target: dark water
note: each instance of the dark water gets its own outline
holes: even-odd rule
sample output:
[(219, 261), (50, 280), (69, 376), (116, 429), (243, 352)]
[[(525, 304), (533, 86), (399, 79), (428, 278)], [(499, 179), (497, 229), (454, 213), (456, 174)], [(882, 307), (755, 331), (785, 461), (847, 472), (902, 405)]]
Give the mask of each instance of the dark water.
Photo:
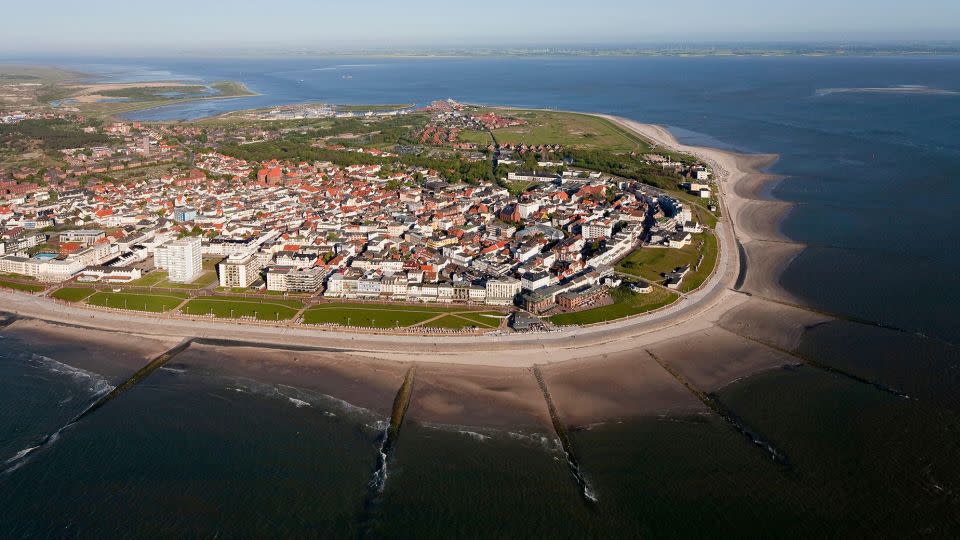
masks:
[[(841, 315), (900, 328), (900, 332), (841, 320), (807, 330), (799, 354), (907, 394), (909, 400), (842, 376), (807, 367), (777, 370), (743, 380), (719, 392), (717, 399), (789, 458), (789, 466), (779, 465), (717, 417), (645, 418), (572, 431), (581, 467), (600, 503), (585, 503), (547, 426), (541, 435), (407, 424), (394, 451), (384, 492), (372, 498), (368, 488), (385, 413), (355, 411), (306, 389), (258, 383), (191, 356), (183, 373), (161, 370), (35, 454), (0, 482), (0, 537), (59, 537), (107, 535), (228, 536), (506, 537), (870, 536), (956, 537), (960, 530), (960, 395), (958, 239), (954, 220), (960, 205), (960, 95), (842, 93), (818, 96), (818, 89), (920, 85), (960, 92), (960, 58), (939, 58), (742, 58), (387, 60), (182, 60), (97, 64), (97, 59), (65, 62), (118, 80), (166, 78), (243, 81), (263, 96), (193, 104), (137, 113), (141, 119), (193, 118), (235, 109), (305, 101), (345, 103), (405, 103), (452, 97), (463, 101), (606, 112), (668, 125), (685, 142), (781, 155), (772, 171), (785, 176), (773, 195), (798, 204), (782, 226), (785, 235), (808, 246), (781, 278), (785, 288), (809, 305)], [(0, 459), (15, 455), (65, 423), (122, 374), (72, 373), (8, 339), (0, 342)], [(297, 407), (290, 397), (312, 404)]]

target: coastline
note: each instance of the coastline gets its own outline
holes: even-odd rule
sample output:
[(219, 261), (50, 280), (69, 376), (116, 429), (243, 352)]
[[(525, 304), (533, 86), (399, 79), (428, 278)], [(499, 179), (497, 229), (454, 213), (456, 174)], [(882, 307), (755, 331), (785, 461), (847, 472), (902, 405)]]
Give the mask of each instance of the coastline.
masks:
[(286, 326), (253, 325), (100, 311), (56, 303), (49, 299), (0, 290), (4, 310), (21, 317), (2, 331), (15, 337), (22, 332), (46, 332), (65, 342), (87, 333), (121, 348), (133, 338), (147, 342), (169, 344), (185, 338), (199, 338), (186, 354), (227, 365), (238, 371), (293, 385), (305, 383), (346, 402), (380, 412), (388, 411), (391, 396), (408, 365), (421, 365), (410, 408), (411, 419), (424, 424), (500, 429), (521, 425), (536, 430), (550, 430), (550, 416), (530, 368), (538, 367), (552, 393), (562, 422), (574, 429), (599, 423), (636, 418), (709, 414), (710, 409), (689, 386), (711, 393), (751, 375), (798, 363), (794, 355), (806, 327), (832, 319), (788, 305), (791, 298), (776, 285), (779, 273), (803, 247), (777, 238), (778, 223), (790, 208), (785, 203), (764, 199), (763, 194), (777, 178), (762, 171), (776, 160), (776, 156), (746, 156), (712, 148), (681, 145), (665, 128), (599, 114), (659, 146), (692, 154), (715, 168), (722, 215), (715, 228), (720, 248), (715, 271), (700, 288), (661, 310), (599, 325), (569, 328), (559, 332), (489, 336), (442, 336), (357, 333)]
[[(696, 291), (658, 311), (594, 326), (572, 328), (552, 333), (493, 336), (403, 336), (288, 327), (248, 326), (236, 323), (152, 317), (139, 314), (120, 314), (58, 304), (47, 299), (0, 291), (6, 311), (50, 322), (124, 333), (135, 323), (139, 334), (177, 338), (222, 338), (227, 335), (232, 340), (270, 345), (323, 348), (404, 361), (524, 367), (577, 359), (587, 350), (591, 353), (616, 353), (672, 338), (710, 326), (726, 311), (742, 302), (745, 298), (731, 291), (744, 263), (736, 254), (736, 242), (744, 244), (749, 262), (748, 283), (774, 283), (776, 276), (767, 275), (754, 279), (758, 273), (769, 274), (786, 265), (792, 257), (751, 257), (751, 244), (758, 241), (755, 230), (738, 226), (741, 215), (756, 215), (758, 209), (764, 209), (757, 222), (768, 222), (770, 230), (776, 228), (772, 221), (785, 213), (777, 202), (778, 211), (765, 210), (763, 201), (747, 200), (741, 193), (755, 193), (772, 179), (760, 170), (774, 161), (775, 156), (742, 156), (721, 150), (681, 145), (665, 128), (607, 115), (598, 115), (629, 129), (660, 146), (693, 154), (712, 165), (717, 173), (723, 217), (718, 221), (717, 234), (720, 246), (719, 260), (713, 275)], [(484, 353), (498, 353), (496, 359)], [(471, 351), (462, 351), (468, 344)]]

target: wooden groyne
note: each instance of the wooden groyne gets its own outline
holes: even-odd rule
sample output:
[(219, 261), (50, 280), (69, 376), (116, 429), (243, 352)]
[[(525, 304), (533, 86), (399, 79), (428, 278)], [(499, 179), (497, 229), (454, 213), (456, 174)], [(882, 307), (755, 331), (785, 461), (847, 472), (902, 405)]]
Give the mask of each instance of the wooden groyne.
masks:
[(101, 397), (57, 431), (46, 436), (36, 445), (22, 451), (5, 463), (8, 467), (4, 471), (4, 475), (20, 467), (28, 456), (44, 448), (58, 439), (61, 433), (68, 428), (76, 424), (128, 390), (132, 388), (142, 380), (161, 367), (190, 346), (194, 339), (190, 338), (183, 341), (174, 347), (157, 356), (123, 382)]
[(543, 394), (555, 432), (566, 455), (568, 466), (576, 481), (584, 500), (593, 503), (599, 502), (584, 476), (575, 452), (574, 445), (562, 420), (556, 408), (539, 366), (533, 366), (532, 371)]
[(723, 405), (715, 395), (706, 393), (697, 388), (680, 373), (649, 350), (645, 349), (648, 355), (653, 359), (666, 371), (693, 394), (707, 407), (749, 440), (754, 445), (767, 451), (774, 462), (789, 469), (790, 463), (786, 455), (756, 432), (746, 426), (742, 420), (734, 413)]
[(167, 363), (174, 357), (188, 348), (194, 342), (193, 337), (183, 341), (169, 350), (156, 357), (126, 380), (111, 391), (103, 396), (65, 426), (65, 428), (83, 419), (136, 385), (152, 373)]

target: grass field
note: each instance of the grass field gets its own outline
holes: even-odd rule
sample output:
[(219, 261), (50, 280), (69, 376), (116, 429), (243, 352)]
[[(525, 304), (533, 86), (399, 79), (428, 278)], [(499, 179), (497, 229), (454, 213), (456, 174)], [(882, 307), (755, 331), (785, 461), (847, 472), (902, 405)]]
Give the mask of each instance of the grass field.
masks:
[(168, 281), (168, 272), (157, 270), (153, 271), (137, 280), (132, 281), (127, 285), (143, 287), (154, 287), (191, 290), (202, 289), (217, 282), (218, 278), (215, 268), (217, 262), (205, 260), (203, 264), (204, 269), (202, 273), (190, 283), (179, 283)]
[(86, 303), (92, 305), (106, 307), (153, 312), (165, 312), (174, 308), (187, 298), (187, 294), (179, 293), (147, 294), (128, 293), (98, 292), (87, 298)]
[(65, 287), (56, 291), (50, 295), (53, 298), (70, 302), (77, 302), (85, 299), (95, 292), (95, 289), (87, 287)]
[(526, 125), (493, 130), (493, 134), (500, 144), (510, 143), (515, 144), (524, 143), (529, 145), (554, 144), (586, 149), (601, 149), (620, 152), (628, 152), (633, 151), (646, 152), (651, 149), (646, 142), (637, 136), (605, 119), (583, 114), (551, 111), (495, 111), (501, 115), (517, 117), (527, 121)]
[[(703, 258), (699, 267), (695, 270), (692, 268), (682, 281), (679, 289), (683, 292), (687, 292), (695, 290), (703, 284), (713, 271), (717, 262), (719, 252), (717, 239), (715, 235), (706, 233), (702, 235), (703, 237), (703, 244), (701, 251)], [(694, 259), (695, 266), (697, 259)]]
[(259, 320), (271, 321), (292, 319), (303, 305), (299, 300), (279, 299), (266, 299), (262, 300), (238, 297), (206, 297), (191, 300), (185, 304), (180, 312), (192, 315), (201, 315), (212, 314), (218, 318), (230, 318), (253, 317)]
[(189, 283), (178, 283), (167, 280), (163, 280), (155, 284), (156, 287), (191, 290), (203, 289), (219, 281), (216, 271), (212, 270), (205, 270), (202, 274)]
[(458, 140), (461, 142), (472, 143), (485, 147), (493, 142), (493, 141), (488, 131), (464, 131), (459, 134)]
[(45, 285), (23, 283), (5, 280), (0, 280), (0, 287), (15, 290), (34, 293), (42, 291), (46, 289)]
[[(468, 307), (450, 307), (387, 305), (348, 303), (329, 303), (305, 310), (303, 318), (305, 324), (338, 324), (348, 326), (383, 328), (409, 327), (427, 322), (424, 327), (458, 329), (475, 326), (481, 328), (494, 328), (500, 323), (496, 319), (480, 317), (481, 313), (470, 313), (475, 310)], [(484, 312), (484, 314), (500, 314), (493, 312)]]
[(678, 298), (677, 294), (661, 289), (655, 289), (647, 294), (636, 294), (625, 288), (618, 288), (610, 292), (615, 302), (610, 305), (578, 312), (560, 314), (549, 318), (552, 323), (559, 326), (574, 325), (583, 325), (611, 321), (651, 311), (670, 304)]
[(167, 280), (168, 276), (168, 272), (156, 270), (143, 276), (139, 279), (129, 282), (127, 285), (147, 287), (155, 286), (159, 283)]

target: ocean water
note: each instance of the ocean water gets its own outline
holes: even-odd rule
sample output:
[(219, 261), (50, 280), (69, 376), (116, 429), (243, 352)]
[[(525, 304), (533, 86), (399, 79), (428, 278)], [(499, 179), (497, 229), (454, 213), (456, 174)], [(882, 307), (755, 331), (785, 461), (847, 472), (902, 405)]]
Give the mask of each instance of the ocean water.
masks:
[[(241, 80), (261, 96), (188, 104), (137, 113), (139, 120), (195, 118), (237, 109), (307, 101), (339, 103), (418, 103), (449, 97), (468, 102), (604, 112), (667, 125), (683, 142), (781, 155), (770, 171), (784, 177), (771, 194), (796, 204), (780, 231), (806, 248), (781, 276), (781, 285), (808, 306), (869, 324), (841, 320), (811, 328), (803, 336), (799, 354), (852, 376), (805, 367), (781, 369), (744, 379), (718, 392), (716, 399), (788, 457), (788, 466), (779, 464), (716, 416), (652, 417), (574, 428), (571, 435), (583, 473), (599, 502), (584, 501), (548, 428), (541, 435), (407, 423), (396, 446), (382, 494), (369, 491), (385, 412), (346, 412), (311, 388), (281, 387), (192, 356), (173, 370), (160, 370), (23, 461), (15, 471), (0, 477), (0, 537), (173, 536), (518, 537), (863, 536), (956, 536), (960, 531), (960, 389), (959, 249), (953, 220), (960, 206), (960, 95), (960, 57), (798, 58), (646, 58), (159, 60), (58, 59), (59, 65), (98, 72), (103, 80)], [(74, 374), (57, 362), (58, 350), (32, 350), (11, 337), (0, 341), (0, 459), (13, 457), (68, 421), (123, 374), (97, 369)], [(892, 87), (917, 84), (948, 93), (826, 92), (822, 89)]]

